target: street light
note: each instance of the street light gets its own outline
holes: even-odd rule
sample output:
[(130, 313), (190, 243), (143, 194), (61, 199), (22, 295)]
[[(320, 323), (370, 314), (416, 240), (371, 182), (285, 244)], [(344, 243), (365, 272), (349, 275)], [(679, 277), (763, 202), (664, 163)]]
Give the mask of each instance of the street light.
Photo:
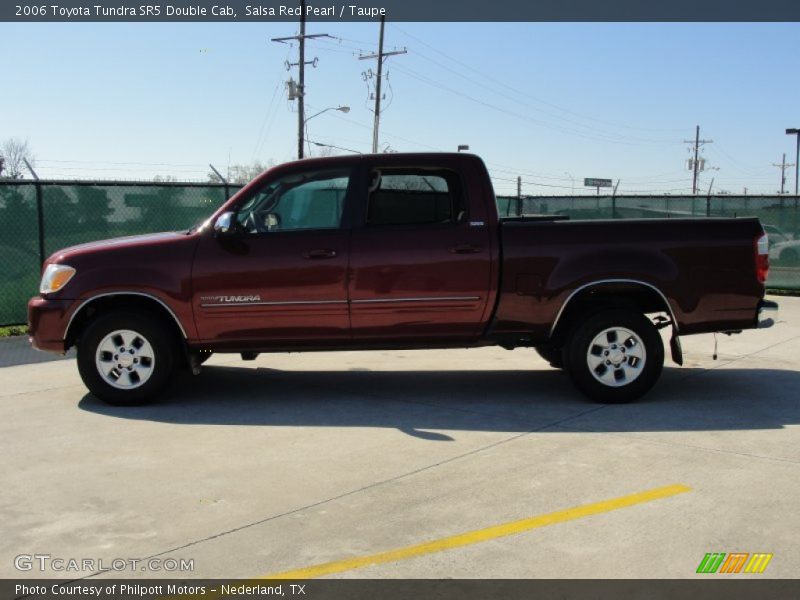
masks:
[(357, 154), (363, 154), (362, 152), (348, 148), (338, 146), (330, 144), (326, 144), (318, 142), (310, 142), (319, 147), (330, 148), (334, 149), (341, 150)]
[(787, 128), (785, 132), (788, 135), (795, 135), (797, 139), (796, 151), (795, 168), (795, 196), (798, 196), (798, 160), (800, 160), (800, 129), (796, 128)]
[(469, 145), (464, 144), (460, 144), (459, 146), (458, 144), (457, 150), (458, 152), (465, 151), (469, 151), (470, 148)]
[(311, 152), (310, 143), (308, 139), (308, 130), (307, 125), (308, 121), (326, 112), (331, 110), (335, 110), (346, 114), (350, 112), (350, 106), (339, 106), (337, 107), (329, 107), (322, 110), (312, 115), (304, 120), (303, 124), (305, 132), (306, 141), (308, 145), (309, 153)]
[(322, 110), (312, 115), (304, 120), (304, 123), (306, 123), (313, 118), (331, 110), (336, 110), (346, 114), (350, 111), (350, 106), (339, 106), (337, 107), (329, 107)]

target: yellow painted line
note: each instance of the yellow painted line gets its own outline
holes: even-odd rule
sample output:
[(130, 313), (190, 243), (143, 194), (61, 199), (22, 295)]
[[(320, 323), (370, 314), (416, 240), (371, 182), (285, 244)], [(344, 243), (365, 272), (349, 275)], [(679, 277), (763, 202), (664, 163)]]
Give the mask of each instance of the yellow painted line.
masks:
[(647, 490), (616, 498), (570, 508), (467, 532), (427, 542), (365, 556), (324, 563), (298, 569), (280, 572), (264, 576), (259, 579), (309, 579), (371, 566), (398, 561), (479, 543), (552, 525), (654, 501), (692, 491), (689, 486), (678, 484)]

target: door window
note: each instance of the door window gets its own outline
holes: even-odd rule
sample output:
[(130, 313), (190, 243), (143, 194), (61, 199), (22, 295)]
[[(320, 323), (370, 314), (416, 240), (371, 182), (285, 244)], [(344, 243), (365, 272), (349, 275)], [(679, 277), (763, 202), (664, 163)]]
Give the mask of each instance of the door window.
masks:
[(237, 213), (237, 219), (242, 229), (251, 234), (279, 231), (340, 228), (344, 204), (350, 177), (349, 169), (344, 170), (331, 170), (289, 175), (269, 183), (242, 206)]
[(465, 217), (464, 204), (459, 188), (457, 175), (451, 171), (418, 169), (403, 169), (401, 170), (374, 170), (371, 175), (370, 190), (366, 221), (368, 225), (406, 225), (437, 224), (462, 221)]

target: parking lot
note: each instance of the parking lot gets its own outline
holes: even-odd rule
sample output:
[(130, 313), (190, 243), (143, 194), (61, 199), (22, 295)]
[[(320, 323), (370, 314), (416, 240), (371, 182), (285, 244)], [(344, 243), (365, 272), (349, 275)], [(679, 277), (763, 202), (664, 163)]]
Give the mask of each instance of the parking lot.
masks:
[[(252, 577), (273, 575), (390, 578), (676, 578), (693, 577), (706, 552), (773, 553), (763, 574), (707, 575), (703, 577), (795, 577), (800, 554), (796, 539), (800, 526), (800, 298), (782, 298), (779, 322), (773, 329), (719, 337), (719, 359), (712, 361), (713, 336), (683, 337), (687, 363), (681, 369), (668, 362), (660, 383), (641, 403), (604, 407), (584, 400), (561, 372), (550, 368), (531, 350), (389, 351), (261, 355), (254, 363), (223, 355), (211, 357), (200, 376), (180, 378), (168, 399), (156, 405), (125, 409), (105, 406), (86, 393), (72, 359), (30, 364), (10, 357), (0, 371), (1, 520), (0, 576), (65, 577), (65, 572), (17, 571), (15, 556), (45, 554), (66, 559), (169, 558), (193, 560), (192, 577)], [(137, 570), (115, 575), (157, 577), (165, 573)]]

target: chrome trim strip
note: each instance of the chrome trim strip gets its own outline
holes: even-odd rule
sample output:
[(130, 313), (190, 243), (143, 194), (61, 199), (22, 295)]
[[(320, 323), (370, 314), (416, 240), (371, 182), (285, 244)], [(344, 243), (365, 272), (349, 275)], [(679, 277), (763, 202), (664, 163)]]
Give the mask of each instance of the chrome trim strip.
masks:
[(328, 300), (324, 301), (269, 301), (247, 302), (215, 303), (200, 304), (201, 308), (214, 307), (229, 307), (252, 306), (272, 306), (295, 305), (306, 305), (329, 304), (347, 304), (348, 300)]
[(373, 299), (351, 300), (351, 303), (356, 304), (379, 303), (414, 302), (437, 301), (473, 301), (480, 300), (480, 296), (471, 296), (457, 297), (454, 296), (450, 297), (422, 297)]
[(178, 326), (184, 338), (188, 338), (185, 329), (175, 314), (169, 306), (157, 297), (147, 293), (128, 291), (122, 291), (120, 292), (113, 292), (98, 294), (83, 301), (73, 313), (68, 323), (64, 333), (64, 339), (67, 340), (71, 325), (74, 319), (81, 311), (85, 305), (97, 299), (104, 297), (124, 295), (142, 296), (154, 300), (164, 307)]
[(587, 283), (577, 288), (569, 295), (560, 308), (554, 321), (549, 333), (549, 337), (552, 337), (554, 331), (566, 307), (575, 295), (586, 288), (609, 283), (630, 283), (642, 285), (649, 288), (658, 293), (667, 307), (673, 323), (676, 334), (678, 331), (678, 323), (670, 303), (664, 294), (658, 288), (651, 284), (643, 281), (630, 279), (606, 279), (604, 280), (599, 280)]

